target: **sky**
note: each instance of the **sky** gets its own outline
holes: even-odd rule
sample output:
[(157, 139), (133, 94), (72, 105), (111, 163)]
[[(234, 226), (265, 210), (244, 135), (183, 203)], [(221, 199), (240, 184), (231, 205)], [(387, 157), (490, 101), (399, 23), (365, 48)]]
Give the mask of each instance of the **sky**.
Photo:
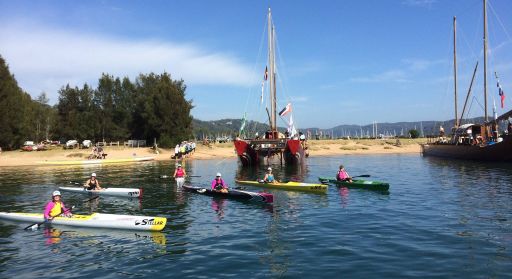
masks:
[[(226, 118), (241, 118), (246, 114), (248, 119), (267, 122), (268, 91), (264, 93), (265, 102), (260, 103), (261, 87), (267, 56), (267, 11), (271, 7), (277, 38), (277, 111), (292, 103), (292, 113), (278, 120), (278, 125), (284, 126), (291, 114), (297, 128), (329, 128), (343, 124), (367, 125), (373, 122), (429, 121), (454, 119), (453, 42), (453, 17), (457, 16), (457, 70), (459, 116), (462, 110), (475, 64), (480, 63), (468, 104), (468, 117), (483, 116), (483, 16), (481, 0), (347, 0), (334, 1), (278, 0), (257, 1), (253, 0), (141, 1), (130, 0), (52, 1), (0, 0), (0, 54), (7, 62), (20, 87), (35, 98), (45, 91), (52, 104), (58, 103), (58, 90), (66, 85), (82, 87), (84, 83), (95, 86), (102, 73), (134, 79), (140, 74), (168, 72), (173, 79), (183, 79), (187, 85), (186, 98), (193, 101), (192, 117), (202, 120), (216, 120)], [(488, 7), (489, 48), (488, 53), (488, 114), (492, 116), (492, 106), (495, 99), (498, 115), (512, 108), (512, 0), (489, 0)], [(501, 109), (494, 71), (499, 75), (501, 88), (506, 92), (505, 107)]]

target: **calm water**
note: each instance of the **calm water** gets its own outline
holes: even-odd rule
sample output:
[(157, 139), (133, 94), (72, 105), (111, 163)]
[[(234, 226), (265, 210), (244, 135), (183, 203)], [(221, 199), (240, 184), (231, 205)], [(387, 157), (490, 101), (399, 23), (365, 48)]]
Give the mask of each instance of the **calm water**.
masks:
[[(48, 168), (0, 168), (0, 211), (40, 212), (53, 191), (71, 181), (84, 181), (91, 172), (96, 172), (105, 187), (144, 187), (143, 200), (101, 197), (94, 205), (81, 203), (87, 196), (65, 192), (63, 197), (67, 204), (76, 204), (75, 213), (95, 212), (166, 216), (169, 223), (161, 233), (58, 227), (29, 231), (22, 230), (28, 224), (0, 221), (0, 278), (11, 278), (22, 275), (27, 278), (55, 276), (62, 278), (126, 278), (163, 277), (192, 278), (239, 277), (316, 278), (320, 277), (379, 278), (413, 277), (426, 278), (510, 278), (512, 271), (512, 165), (473, 163), (426, 158), (416, 155), (378, 155), (310, 158), (302, 169), (273, 166), (277, 179), (297, 179), (315, 183), (318, 176), (333, 175), (342, 162), (351, 175), (372, 174), (372, 179), (388, 181), (391, 185), (389, 194), (330, 186), (327, 194), (315, 194), (270, 190), (274, 195), (274, 205), (269, 205), (218, 199), (177, 190), (173, 179), (160, 179), (159, 175), (170, 174), (175, 165), (170, 162), (156, 162), (130, 165)], [(219, 170), (227, 182), (233, 186), (235, 178), (256, 178), (263, 170), (241, 170), (235, 160), (210, 161), (197, 160), (184, 163), (190, 176), (190, 184), (206, 186)]]

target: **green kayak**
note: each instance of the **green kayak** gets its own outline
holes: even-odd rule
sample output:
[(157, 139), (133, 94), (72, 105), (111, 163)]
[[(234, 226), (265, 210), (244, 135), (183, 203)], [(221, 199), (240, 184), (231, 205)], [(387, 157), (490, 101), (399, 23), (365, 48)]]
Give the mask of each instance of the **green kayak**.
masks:
[(388, 191), (389, 189), (389, 183), (377, 181), (373, 181), (365, 180), (354, 179), (352, 183), (345, 181), (339, 181), (332, 177), (319, 177), (319, 181), (322, 183), (331, 183), (349, 188), (358, 188), (371, 190), (382, 191)]

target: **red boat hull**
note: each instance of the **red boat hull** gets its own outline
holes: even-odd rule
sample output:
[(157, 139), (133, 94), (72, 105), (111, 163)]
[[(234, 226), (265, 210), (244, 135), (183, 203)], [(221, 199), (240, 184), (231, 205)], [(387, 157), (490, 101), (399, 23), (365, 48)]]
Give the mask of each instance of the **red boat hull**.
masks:
[(287, 164), (292, 165), (298, 165), (303, 163), (304, 157), (304, 150), (300, 141), (301, 140), (289, 139), (276, 139), (274, 140), (271, 139), (267, 140), (235, 140), (234, 144), (238, 156), (242, 165), (247, 166), (262, 164), (272, 158), (278, 158)]

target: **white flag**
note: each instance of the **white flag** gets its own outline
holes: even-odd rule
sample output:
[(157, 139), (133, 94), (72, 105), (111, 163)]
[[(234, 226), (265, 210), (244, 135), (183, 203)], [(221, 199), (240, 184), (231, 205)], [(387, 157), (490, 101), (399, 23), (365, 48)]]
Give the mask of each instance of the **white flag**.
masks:
[(265, 82), (263, 81), (262, 80), (261, 95), (260, 100), (261, 104), (263, 104), (264, 90), (264, 86)]

